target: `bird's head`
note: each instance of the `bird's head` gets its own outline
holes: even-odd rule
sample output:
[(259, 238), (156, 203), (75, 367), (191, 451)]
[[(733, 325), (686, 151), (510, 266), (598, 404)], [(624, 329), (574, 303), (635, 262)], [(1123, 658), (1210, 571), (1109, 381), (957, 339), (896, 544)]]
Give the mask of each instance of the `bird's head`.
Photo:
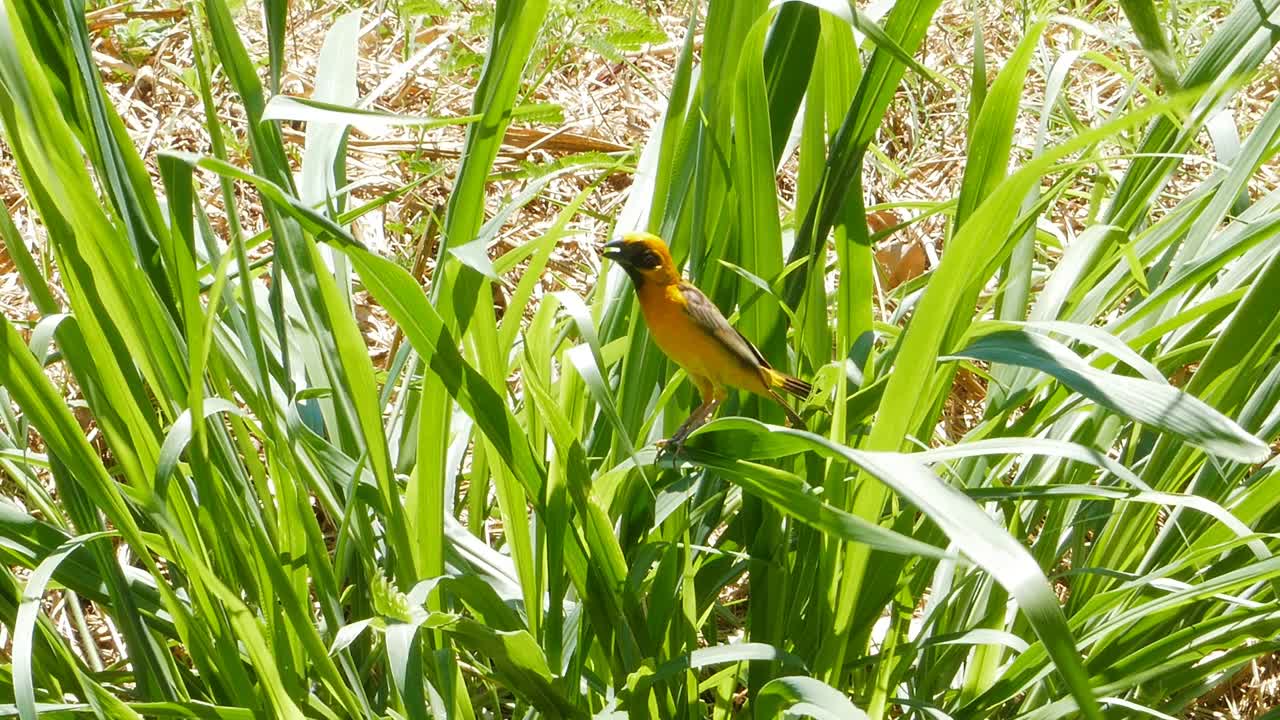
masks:
[(652, 234), (643, 232), (625, 233), (621, 239), (605, 244), (604, 256), (620, 264), (632, 279), (636, 286), (651, 282), (665, 285), (679, 282), (680, 276), (667, 246), (662, 239)]

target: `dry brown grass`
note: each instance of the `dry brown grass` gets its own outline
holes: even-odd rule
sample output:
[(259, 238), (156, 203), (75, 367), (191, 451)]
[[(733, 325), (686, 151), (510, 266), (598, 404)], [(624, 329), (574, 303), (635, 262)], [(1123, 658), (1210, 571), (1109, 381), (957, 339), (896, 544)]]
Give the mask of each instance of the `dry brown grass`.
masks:
[(1249, 662), (1215, 690), (1202, 698), (1186, 713), (1188, 720), (1238, 720), (1258, 718), (1280, 706), (1280, 657), (1275, 652)]

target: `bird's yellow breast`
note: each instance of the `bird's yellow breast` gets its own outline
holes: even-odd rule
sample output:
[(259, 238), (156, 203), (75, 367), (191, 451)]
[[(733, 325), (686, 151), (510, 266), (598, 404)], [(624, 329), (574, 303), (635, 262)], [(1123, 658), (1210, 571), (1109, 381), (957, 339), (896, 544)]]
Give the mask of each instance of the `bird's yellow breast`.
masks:
[(718, 387), (729, 386), (761, 394), (767, 391), (760, 369), (747, 364), (711, 333), (694, 322), (686, 310), (686, 301), (678, 285), (665, 285), (647, 284), (638, 288), (640, 304), (647, 325), (655, 343), (669, 358), (684, 369), (696, 381), (705, 380)]

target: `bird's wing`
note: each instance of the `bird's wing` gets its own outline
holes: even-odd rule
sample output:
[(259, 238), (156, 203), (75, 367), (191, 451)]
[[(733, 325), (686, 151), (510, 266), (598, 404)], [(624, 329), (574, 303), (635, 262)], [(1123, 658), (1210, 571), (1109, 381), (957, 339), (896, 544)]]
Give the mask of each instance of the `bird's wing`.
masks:
[(681, 283), (678, 287), (685, 300), (685, 311), (697, 326), (707, 332), (719, 341), (747, 366), (769, 368), (769, 364), (757, 348), (728, 323), (726, 318), (709, 298), (695, 287), (687, 283)]

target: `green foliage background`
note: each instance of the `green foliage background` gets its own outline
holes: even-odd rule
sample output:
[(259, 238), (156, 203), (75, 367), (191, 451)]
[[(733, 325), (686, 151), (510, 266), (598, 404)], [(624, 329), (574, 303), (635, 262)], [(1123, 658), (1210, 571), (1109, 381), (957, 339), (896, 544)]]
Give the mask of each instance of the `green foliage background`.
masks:
[[(0, 502), (0, 617), (12, 647), (0, 670), (0, 713), (19, 716), (376, 717), (1087, 717), (1178, 714), (1276, 645), (1278, 474), (1268, 446), (1279, 435), (1280, 191), (1249, 192), (1259, 166), (1275, 160), (1280, 112), (1274, 104), (1246, 134), (1215, 144), (1223, 162), (1188, 191), (1168, 183), (1207, 124), (1255, 75), (1279, 38), (1280, 1), (1242, 0), (1192, 57), (1161, 26), (1178, 8), (1133, 0), (1120, 4), (1159, 84), (1128, 78), (1131, 99), (1097, 127), (1078, 123), (1067, 102), (1079, 53), (1042, 57), (1043, 8), (1032, 8), (1015, 52), (994, 77), (976, 63), (968, 113), (967, 159), (958, 198), (923, 209), (948, 221), (941, 264), (896, 292), (897, 315), (880, 319), (862, 180), (891, 102), (906, 76), (938, 81), (914, 59), (940, 3), (900, 1), (875, 20), (840, 2), (715, 1), (690, 7), (688, 32), (662, 119), (637, 157), (588, 157), (573, 167), (630, 168), (637, 177), (616, 228), (659, 231), (698, 282), (777, 365), (815, 378), (808, 431), (782, 427), (779, 409), (743, 397), (693, 438), (683, 458), (656, 458), (652, 443), (681, 421), (694, 399), (646, 337), (621, 274), (606, 269), (588, 298), (564, 291), (498, 319), (490, 298), (497, 277), (513, 283), (512, 307), (523, 307), (592, 186), (566, 205), (543, 236), (494, 259), (486, 251), (510, 211), (537, 196), (549, 175), (536, 176), (493, 217), (484, 205), (495, 158), (511, 118), (547, 111), (528, 102), (531, 73), (556, 60), (539, 37), (573, 33), (604, 55), (660, 37), (645, 15), (622, 3), (594, 2), (574, 25), (546, 0), (500, 0), (482, 13), (493, 29), (467, 118), (377, 117), (383, 122), (467, 127), (429, 286), (352, 239), (349, 223), (380, 203), (347, 208), (330, 194), (345, 185), (345, 123), (365, 119), (352, 77), (359, 15), (335, 19), (310, 100), (276, 94), (285, 57), (284, 0), (265, 1), (270, 56), (250, 58), (225, 0), (186, 4), (206, 109), (218, 75), (243, 101), (251, 166), (230, 163), (222, 122), (208, 110), (208, 154), (164, 153), (156, 188), (101, 85), (80, 0), (0, 1), (0, 126), (41, 224), (66, 304), (6, 213), (0, 235), (42, 319), (0, 324), (0, 470), (15, 491)], [(358, 287), (386, 309), (407, 338), (386, 375), (375, 371), (351, 306)], [(940, 443), (934, 432), (960, 367), (986, 378), (980, 421), (958, 443)], [(1049, 264), (1048, 211), (1093, 181), (1088, 227)], [(261, 194), (274, 252), (251, 265), (231, 188), (239, 182)], [(112, 619), (127, 657), (108, 665), (84, 625), (85, 605)], [(212, 232), (195, 174), (214, 173), (233, 221), (225, 238)], [(93, 446), (47, 371), (52, 365), (75, 381), (100, 436)], [(293, 173), (281, 140), (280, 120), (311, 123), (300, 173)], [(1041, 118), (1031, 155), (1011, 165), (1018, 113)], [(43, 599), (61, 590), (79, 627), (69, 638), (49, 620)], [(779, 203), (777, 168), (798, 152), (795, 208)], [(1044, 73), (1043, 103), (1029, 104), (1028, 70)], [(732, 614), (725, 589), (745, 587), (745, 617)], [(1108, 182), (1116, 151), (1131, 160)], [(1177, 388), (1166, 379), (1186, 367), (1195, 371)]]

